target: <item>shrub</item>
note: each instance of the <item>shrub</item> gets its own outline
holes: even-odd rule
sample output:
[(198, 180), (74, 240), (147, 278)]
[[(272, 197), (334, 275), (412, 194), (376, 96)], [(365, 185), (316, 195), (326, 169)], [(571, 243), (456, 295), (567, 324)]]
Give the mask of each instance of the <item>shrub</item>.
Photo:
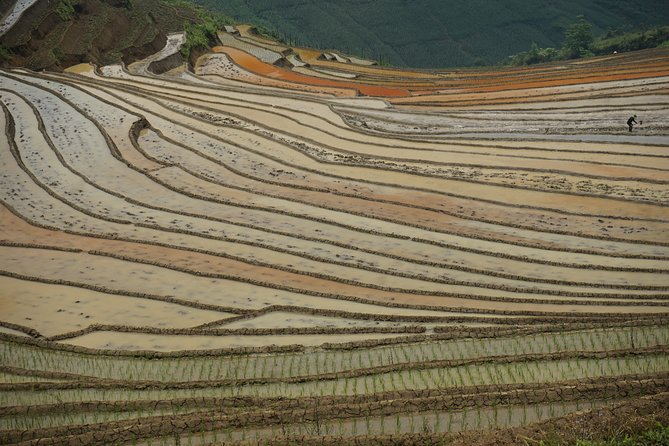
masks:
[(554, 48), (541, 48), (535, 43), (533, 43), (530, 50), (526, 52), (519, 53), (509, 58), (509, 64), (516, 66), (521, 65), (528, 65), (553, 61), (559, 59), (560, 55), (559, 51)]
[(61, 63), (63, 59), (63, 53), (61, 49), (57, 47), (56, 47), (52, 49), (52, 52), (54, 57), (58, 63)]
[(56, 8), (56, 12), (59, 18), (63, 21), (68, 21), (72, 19), (74, 15), (75, 11), (74, 7), (71, 0), (60, 0), (60, 1)]
[(12, 53), (10, 49), (3, 44), (0, 44), (0, 63), (6, 63), (10, 61), (12, 56)]

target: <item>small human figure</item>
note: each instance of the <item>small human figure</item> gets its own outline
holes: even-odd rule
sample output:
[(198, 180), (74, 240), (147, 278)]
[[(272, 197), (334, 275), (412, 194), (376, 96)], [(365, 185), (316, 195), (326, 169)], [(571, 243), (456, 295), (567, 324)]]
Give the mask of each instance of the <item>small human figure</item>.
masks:
[(629, 128), (629, 132), (632, 132), (633, 126), (633, 125), (637, 123), (636, 119), (636, 115), (634, 115), (627, 120), (627, 124)]

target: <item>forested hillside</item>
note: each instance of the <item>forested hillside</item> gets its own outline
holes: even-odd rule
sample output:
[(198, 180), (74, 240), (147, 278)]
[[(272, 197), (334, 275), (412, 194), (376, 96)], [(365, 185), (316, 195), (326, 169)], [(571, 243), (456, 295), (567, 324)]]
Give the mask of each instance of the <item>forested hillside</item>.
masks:
[(646, 0), (642, 2), (627, 2), (615, 0), (417, 0), (199, 0), (201, 4), (233, 16), (238, 20), (255, 23), (275, 31), (282, 38), (292, 43), (323, 48), (335, 48), (400, 66), (429, 67), (462, 66), (495, 63), (514, 53), (527, 50), (533, 41), (541, 47), (559, 47), (566, 27), (580, 14), (593, 24), (595, 33), (602, 33), (608, 29), (628, 29), (669, 23), (669, 3), (665, 0)]

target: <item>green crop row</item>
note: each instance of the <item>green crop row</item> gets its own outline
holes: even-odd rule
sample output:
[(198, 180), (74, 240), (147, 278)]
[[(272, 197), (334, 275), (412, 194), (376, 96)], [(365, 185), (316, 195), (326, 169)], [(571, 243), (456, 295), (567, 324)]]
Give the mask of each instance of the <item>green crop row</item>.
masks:
[(16, 429), (25, 430), (49, 428), (61, 426), (91, 424), (113, 422), (153, 416), (163, 416), (185, 414), (199, 411), (193, 407), (182, 409), (173, 408), (167, 409), (135, 411), (112, 411), (106, 412), (94, 411), (62, 413), (53, 413), (41, 415), (34, 415), (28, 414), (20, 416), (0, 417), (0, 430), (14, 430)]
[(425, 362), (445, 359), (464, 360), (482, 357), (553, 353), (569, 351), (602, 351), (650, 347), (658, 345), (669, 345), (669, 326), (652, 326), (589, 330), (561, 333), (545, 333), (504, 338), (444, 340), (392, 345), (363, 349), (314, 351), (272, 354), (255, 354), (228, 356), (207, 356), (149, 359), (138, 357), (91, 355), (55, 350), (0, 340), (0, 364), (31, 370), (72, 373), (107, 379), (162, 381), (181, 381), (264, 378), (282, 378), (330, 373), (407, 363)]
[(11, 388), (0, 390), (0, 406), (23, 406), (93, 401), (107, 402), (120, 401), (157, 401), (187, 398), (240, 397), (272, 398), (281, 396), (286, 398), (349, 396), (369, 395), (382, 392), (414, 390), (457, 388), (472, 386), (538, 383), (547, 383), (603, 377), (612, 377), (626, 375), (663, 373), (669, 371), (669, 364), (666, 355), (652, 355), (628, 356), (604, 359), (600, 358), (550, 360), (536, 361), (532, 360), (507, 363), (496, 362), (415, 370), (404, 370), (345, 378), (322, 380), (315, 378), (311, 381), (294, 383), (286, 382), (276, 382), (261, 384), (209, 386), (205, 383), (191, 388), (165, 388), (127, 389), (115, 384), (109, 386), (92, 382), (81, 388), (59, 387), (55, 389), (44, 389), (37, 392), (31, 387), (23, 389)]
[[(610, 401), (589, 401), (585, 402), (542, 404), (513, 407), (475, 408), (464, 410), (404, 413), (387, 416), (374, 416), (350, 419), (320, 420), (309, 422), (273, 425), (266, 428), (245, 428), (187, 434), (181, 437), (181, 444), (217, 444), (242, 441), (260, 441), (264, 440), (306, 436), (340, 436), (344, 437), (359, 436), (394, 435), (413, 433), (450, 433), (468, 430), (480, 430), (495, 427), (509, 427), (523, 425), (544, 419), (562, 416), (575, 411), (591, 409), (610, 404)], [(162, 439), (149, 439), (144, 445), (171, 445), (174, 437)]]

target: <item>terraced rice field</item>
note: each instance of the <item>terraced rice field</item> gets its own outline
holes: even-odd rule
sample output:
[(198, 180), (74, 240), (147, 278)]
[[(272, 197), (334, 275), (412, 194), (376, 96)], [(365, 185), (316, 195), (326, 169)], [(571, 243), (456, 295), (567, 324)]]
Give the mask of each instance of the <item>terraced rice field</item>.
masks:
[[(523, 426), (581, 412), (631, 406), (667, 408), (669, 397), (669, 49), (520, 70), (410, 72), (324, 57), (313, 51), (294, 50), (310, 66), (281, 68), (281, 48), (243, 33), (244, 37), (222, 36), (224, 46), (201, 58), (194, 71), (153, 75), (150, 64), (176, 52), (183, 36), (175, 36), (163, 51), (131, 68), (78, 66), (63, 74), (7, 70), (0, 72), (0, 105), (3, 113), (0, 154), (0, 444), (252, 444), (297, 440), (305, 444), (362, 444), (409, 434), (417, 443), (464, 431)], [(643, 123), (629, 133), (624, 121), (635, 112)]]

